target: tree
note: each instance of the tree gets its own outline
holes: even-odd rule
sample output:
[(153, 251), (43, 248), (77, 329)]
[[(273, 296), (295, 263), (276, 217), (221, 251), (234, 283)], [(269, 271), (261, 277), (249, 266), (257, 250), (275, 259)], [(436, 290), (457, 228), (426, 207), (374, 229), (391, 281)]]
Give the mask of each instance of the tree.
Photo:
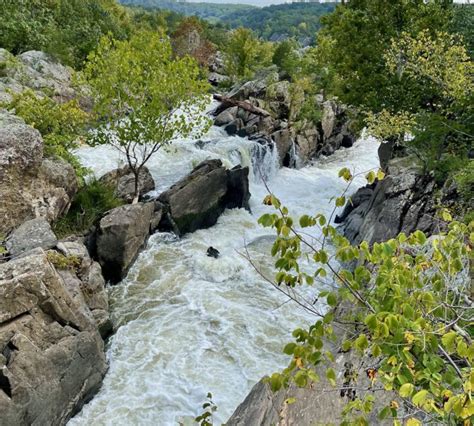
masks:
[(301, 62), (301, 58), (298, 52), (299, 46), (296, 40), (291, 39), (280, 42), (277, 46), (272, 57), (272, 62), (280, 68), (280, 70), (290, 77), (294, 77), (299, 67)]
[(421, 0), (408, 1), (404, 0), (387, 1), (383, 0), (352, 0), (345, 5), (338, 5), (335, 12), (322, 18), (323, 28), (318, 35), (318, 56), (320, 68), (329, 74), (326, 89), (330, 94), (339, 97), (344, 103), (374, 112), (378, 112), (385, 108), (393, 111), (401, 109), (408, 110), (414, 106), (418, 107), (431, 94), (414, 90), (409, 82), (387, 73), (384, 55), (392, 40), (398, 38), (403, 32), (414, 35), (425, 29), (431, 32), (447, 30), (451, 21), (452, 11), (452, 0), (436, 0), (428, 2)]
[(224, 52), (225, 56), (225, 65), (227, 74), (235, 78), (251, 79), (257, 69), (262, 68), (271, 64), (273, 49), (271, 43), (261, 41), (255, 36), (251, 30), (244, 28), (239, 28), (231, 32), (226, 48)]
[[(263, 226), (273, 228), (278, 235), (272, 249), (277, 273), (274, 279), (267, 278), (273, 285), (318, 318), (309, 329), (298, 328), (292, 333), (296, 340), (285, 346), (284, 352), (292, 357), (289, 366), (283, 372), (273, 374), (269, 380), (274, 391), (292, 382), (302, 388), (312, 383), (317, 395), (319, 376), (323, 373), (336, 392), (349, 392), (349, 401), (342, 415), (344, 425), (367, 425), (366, 415), (372, 411), (376, 392), (392, 392), (392, 402), (378, 412), (380, 421), (391, 416), (396, 426), (406, 420), (408, 425), (421, 426), (420, 418), (434, 424), (469, 424), (474, 412), (472, 394), (474, 387), (474, 349), (472, 323), (472, 286), (468, 271), (474, 242), (474, 221), (469, 225), (455, 222), (447, 211), (441, 211), (439, 221), (446, 226), (446, 231), (429, 239), (420, 230), (409, 236), (402, 233), (397, 238), (370, 246), (365, 242), (354, 248), (331, 224), (332, 217), (305, 215), (296, 220), (272, 193), (263, 202), (275, 208), (276, 213), (263, 215), (259, 220)], [(332, 341), (339, 352), (352, 352), (351, 361), (359, 359), (360, 365), (351, 365), (340, 388), (333, 365), (335, 357), (328, 347)], [(299, 292), (299, 286), (317, 284), (319, 288), (313, 298)], [(367, 176), (368, 183), (385, 178), (383, 172), (371, 171)], [(348, 169), (342, 169), (339, 175), (348, 182), (346, 193), (354, 177)], [(342, 207), (350, 201), (343, 195), (335, 200), (336, 207)], [(319, 229), (323, 237), (319, 240), (312, 239), (310, 228)], [(325, 301), (329, 310), (319, 309), (314, 300)], [(403, 411), (395, 395), (406, 404)], [(365, 374), (370, 382), (364, 385)], [(364, 377), (356, 374), (364, 370)]]
[(83, 80), (89, 85), (94, 102), (94, 112), (102, 126), (92, 135), (91, 144), (110, 144), (124, 154), (129, 166), (135, 177), (135, 203), (140, 195), (139, 174), (150, 158), (162, 147), (178, 137), (186, 137), (195, 132), (206, 131), (209, 121), (203, 112), (208, 102), (207, 93), (208, 83), (199, 79), (199, 68), (194, 59), (187, 57), (174, 59), (169, 39), (161, 32), (145, 32), (136, 33), (128, 41), (118, 41), (108, 37), (102, 39), (97, 50), (90, 54), (83, 73)]

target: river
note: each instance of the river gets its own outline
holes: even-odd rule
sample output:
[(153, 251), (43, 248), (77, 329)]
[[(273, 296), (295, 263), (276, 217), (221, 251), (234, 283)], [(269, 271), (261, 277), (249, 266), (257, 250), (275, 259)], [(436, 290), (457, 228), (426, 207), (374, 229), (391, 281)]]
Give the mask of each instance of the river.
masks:
[[(204, 159), (219, 158), (229, 167), (240, 163), (251, 168), (251, 213), (241, 209), (226, 211), (215, 226), (177, 239), (172, 234), (158, 233), (153, 236), (124, 281), (110, 290), (111, 315), (117, 331), (107, 344), (107, 354), (110, 366), (101, 390), (68, 425), (72, 426), (87, 425), (166, 425), (192, 424), (208, 392), (212, 393), (218, 410), (214, 419), (216, 425), (225, 422), (260, 377), (280, 369), (288, 363), (288, 357), (282, 354), (282, 347), (291, 340), (292, 329), (309, 324), (314, 319), (271, 287), (241, 255), (246, 244), (250, 254), (263, 269), (271, 273), (271, 260), (268, 255), (272, 233), (256, 224), (258, 217), (270, 208), (261, 203), (267, 192), (261, 177), (295, 216), (306, 213), (329, 213), (332, 208), (331, 199), (343, 191), (345, 184), (338, 176), (339, 169), (346, 167), (361, 172), (378, 166), (377, 142), (361, 139), (352, 148), (339, 150), (333, 156), (319, 160), (301, 169), (278, 169), (276, 151), (243, 138), (226, 136), (221, 129), (213, 127), (201, 141), (179, 140), (155, 156), (149, 164), (159, 192), (167, 188)], [(98, 176), (123, 164), (116, 152), (107, 147), (81, 149), (78, 154), (83, 164), (93, 170)], [(222, 253), (219, 259), (207, 257), (205, 252), (210, 245)], [(362, 177), (355, 182), (354, 190), (364, 183)]]

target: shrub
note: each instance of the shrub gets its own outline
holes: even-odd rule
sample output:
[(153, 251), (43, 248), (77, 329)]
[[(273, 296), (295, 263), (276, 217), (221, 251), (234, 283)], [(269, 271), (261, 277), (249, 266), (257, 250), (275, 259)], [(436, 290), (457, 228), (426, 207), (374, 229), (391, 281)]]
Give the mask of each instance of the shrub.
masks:
[(54, 231), (60, 238), (72, 234), (81, 234), (87, 232), (102, 216), (106, 212), (124, 203), (114, 195), (114, 190), (107, 186), (96, 180), (92, 180), (91, 182), (87, 183), (79, 190), (74, 199), (67, 215), (57, 221), (54, 225)]
[(60, 104), (48, 97), (39, 97), (31, 90), (27, 90), (18, 94), (14, 94), (11, 102), (5, 106), (9, 109), (14, 110), (16, 115), (24, 119), (26, 123), (37, 129), (43, 137), (46, 156), (63, 158), (71, 164), (75, 169), (79, 177), (83, 177), (86, 171), (80, 164), (72, 152), (78, 145), (79, 137), (88, 121), (89, 115), (80, 108), (77, 100), (73, 100)]

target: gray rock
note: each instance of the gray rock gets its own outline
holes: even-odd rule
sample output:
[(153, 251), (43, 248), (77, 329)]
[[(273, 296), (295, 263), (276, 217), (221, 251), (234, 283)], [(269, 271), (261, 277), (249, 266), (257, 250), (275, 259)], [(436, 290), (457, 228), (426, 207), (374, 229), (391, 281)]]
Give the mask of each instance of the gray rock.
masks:
[(342, 227), (345, 236), (355, 245), (365, 240), (371, 244), (388, 240), (395, 237), (401, 232), (410, 233), (418, 229), (430, 234), (437, 228), (438, 222), (435, 218), (434, 194), (435, 186), (431, 177), (424, 175), (422, 170), (414, 160), (409, 158), (398, 158), (389, 161), (386, 167), (388, 173), (386, 178), (372, 187), (360, 189), (352, 198), (355, 202), (353, 207), (347, 206), (342, 215), (338, 218), (338, 222), (343, 222)]
[(42, 217), (49, 221), (53, 221), (66, 212), (77, 189), (77, 181), (75, 173), (71, 165), (62, 160), (43, 159), (43, 141), (38, 131), (27, 125), (19, 118), (1, 109), (0, 112), (0, 234), (6, 234), (27, 220)]
[(0, 265), (0, 353), (4, 354), (0, 360), (0, 370), (2, 378), (0, 389), (0, 425), (64, 425), (75, 412), (97, 392), (107, 368), (102, 340), (88, 308), (73, 297), (60, 276), (49, 262), (45, 253), (40, 252)]
[(42, 218), (37, 218), (26, 222), (16, 229), (8, 238), (6, 242), (6, 247), (8, 251), (12, 256), (16, 256), (20, 254), (39, 247), (46, 250), (54, 247), (57, 243), (57, 239), (48, 222)]
[(279, 155), (280, 165), (290, 166), (289, 162), (285, 163), (285, 159), (288, 155), (293, 146), (293, 142), (290, 131), (288, 129), (284, 129), (276, 132), (271, 135), (272, 140), (275, 142)]
[(59, 272), (66, 281), (75, 281), (82, 294), (82, 303), (87, 305), (92, 314), (92, 317), (102, 337), (107, 337), (112, 330), (112, 325), (109, 314), (109, 308), (108, 297), (105, 286), (105, 281), (102, 274), (102, 270), (99, 263), (92, 260), (85, 245), (82, 241), (62, 241), (57, 244), (57, 250), (65, 256), (70, 257), (72, 256), (80, 260), (80, 265), (76, 270), (67, 269)]
[(138, 255), (140, 250), (145, 244), (150, 232), (150, 225), (154, 210), (154, 203), (139, 203), (130, 205), (121, 206), (112, 210), (104, 217), (100, 221), (97, 233), (96, 247), (97, 257), (102, 269), (105, 278), (112, 283), (117, 283), (124, 278), (130, 267)]
[(218, 114), (214, 120), (214, 124), (217, 126), (224, 126), (230, 123), (236, 119), (238, 110), (238, 107), (232, 107), (225, 110)]
[(226, 208), (248, 208), (248, 201), (250, 197), (248, 179), (248, 168), (237, 167), (229, 171), (224, 168), (220, 160), (208, 160), (197, 166), (190, 174), (159, 196), (158, 201), (164, 205), (166, 210), (159, 228), (166, 230), (171, 230), (180, 235), (200, 229), (209, 227), (215, 224), (218, 218)]
[[(135, 191), (135, 176), (128, 166), (110, 171), (99, 179), (102, 183), (113, 188), (114, 188), (116, 196), (128, 202), (133, 202)], [(155, 182), (148, 168), (144, 167), (140, 170), (139, 177), (139, 187), (140, 197), (144, 196), (147, 193), (155, 189)]]
[(214, 86), (218, 86), (220, 85), (229, 83), (231, 81), (230, 77), (227, 76), (216, 72), (210, 72), (208, 76), (208, 81)]

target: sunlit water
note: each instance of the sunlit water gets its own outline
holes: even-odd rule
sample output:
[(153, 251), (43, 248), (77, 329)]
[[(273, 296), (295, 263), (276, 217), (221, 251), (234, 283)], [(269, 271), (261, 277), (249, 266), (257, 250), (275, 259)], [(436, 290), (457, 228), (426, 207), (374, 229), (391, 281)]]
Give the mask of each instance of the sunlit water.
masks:
[[(192, 424), (209, 391), (219, 408), (215, 419), (217, 424), (226, 421), (254, 384), (263, 376), (278, 370), (287, 364), (288, 358), (282, 354), (282, 348), (291, 338), (291, 331), (316, 319), (280, 294), (259, 276), (242, 254), (246, 245), (252, 258), (270, 275), (271, 260), (267, 254), (271, 243), (271, 232), (257, 225), (257, 218), (270, 209), (261, 203), (267, 192), (261, 178), (265, 178), (270, 188), (295, 215), (321, 212), (329, 215), (332, 209), (332, 198), (341, 194), (346, 184), (337, 176), (340, 168), (345, 167), (361, 172), (378, 166), (377, 145), (374, 141), (360, 140), (353, 148), (340, 150), (332, 156), (301, 169), (277, 169), (276, 152), (245, 139), (225, 136), (221, 129), (213, 128), (202, 141), (176, 141), (168, 151), (161, 152), (148, 164), (160, 192), (185, 175), (199, 162), (209, 158), (220, 158), (227, 167), (242, 164), (251, 168), (251, 214), (243, 209), (226, 211), (214, 227), (190, 234), (179, 240), (168, 234), (153, 235), (125, 280), (110, 290), (112, 316), (117, 331), (108, 344), (109, 369), (100, 392), (69, 425), (163, 425)], [(117, 154), (109, 148), (80, 149), (81, 161), (100, 175), (122, 164)], [(207, 258), (206, 251), (211, 244), (222, 253), (219, 259)], [(355, 185), (363, 184), (363, 177)]]

